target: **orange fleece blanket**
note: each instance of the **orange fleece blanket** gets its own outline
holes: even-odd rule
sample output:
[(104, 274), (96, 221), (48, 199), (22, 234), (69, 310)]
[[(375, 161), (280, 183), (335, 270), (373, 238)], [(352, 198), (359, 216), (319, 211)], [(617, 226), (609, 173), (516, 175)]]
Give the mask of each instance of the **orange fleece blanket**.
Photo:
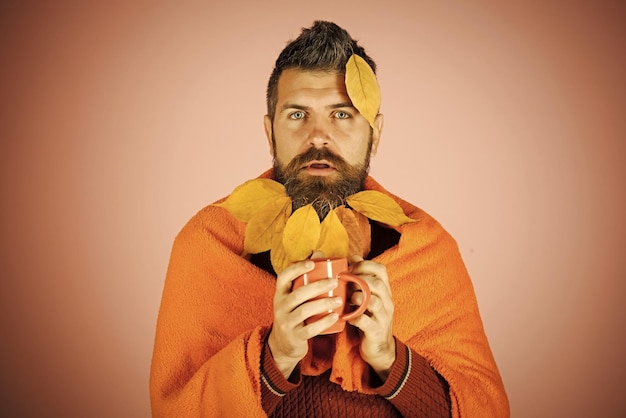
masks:
[[(242, 258), (245, 224), (237, 220), (224, 208), (208, 206), (195, 215), (183, 228), (174, 241), (158, 317), (150, 380), (153, 417), (265, 417), (260, 397), (260, 354), (273, 317), (272, 303), (276, 278)], [(373, 260), (387, 266), (395, 307), (393, 328), (395, 336), (425, 358), (449, 383), (453, 417), (509, 417), (509, 406), (504, 387), (485, 335), (472, 285), (454, 239), (428, 214), (388, 192), (369, 176), (365, 188), (380, 191), (395, 199), (408, 216), (419, 221), (405, 224), (396, 229), (402, 234), (399, 243)], [(301, 364), (302, 374), (319, 375), (332, 366), (331, 379), (346, 390), (368, 392), (361, 382), (366, 381), (369, 367), (359, 356), (357, 332), (348, 328), (337, 336), (336, 350), (325, 358), (306, 355)], [(270, 177), (270, 170), (261, 176)]]

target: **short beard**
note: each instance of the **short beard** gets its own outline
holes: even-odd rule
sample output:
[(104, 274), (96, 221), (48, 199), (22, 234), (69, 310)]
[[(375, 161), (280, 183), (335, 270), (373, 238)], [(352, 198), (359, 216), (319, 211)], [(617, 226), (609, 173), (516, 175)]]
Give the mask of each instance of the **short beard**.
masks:
[[(349, 196), (363, 190), (364, 186), (364, 181), (368, 174), (370, 163), (370, 152), (372, 144), (370, 140), (364, 163), (354, 166), (350, 165), (344, 159), (325, 148), (311, 148), (305, 152), (295, 157), (283, 168), (274, 155), (274, 179), (280, 182), (285, 186), (287, 193), (292, 200), (293, 211), (310, 203), (322, 221), (330, 211), (337, 207), (345, 204), (345, 199)], [(324, 176), (311, 176), (302, 171), (302, 167), (314, 160), (325, 160), (334, 165), (336, 172), (331, 178)]]

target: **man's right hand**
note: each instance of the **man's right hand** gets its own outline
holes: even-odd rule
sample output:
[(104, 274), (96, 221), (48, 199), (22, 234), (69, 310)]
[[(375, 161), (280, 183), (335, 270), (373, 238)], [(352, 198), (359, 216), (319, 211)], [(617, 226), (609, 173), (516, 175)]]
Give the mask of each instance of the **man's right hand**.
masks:
[(306, 260), (292, 264), (286, 268), (277, 276), (276, 289), (273, 302), (274, 310), (274, 317), (273, 326), (268, 339), (268, 344), (276, 364), (286, 378), (288, 378), (298, 363), (308, 352), (308, 340), (317, 335), (335, 323), (338, 318), (336, 314), (330, 314), (313, 323), (305, 325), (304, 321), (309, 317), (326, 312), (341, 305), (341, 299), (331, 297), (311, 300), (316, 297), (327, 293), (337, 287), (337, 278), (321, 280), (301, 287), (292, 292), (292, 283), (294, 279), (303, 274), (312, 270), (314, 265), (312, 261)]

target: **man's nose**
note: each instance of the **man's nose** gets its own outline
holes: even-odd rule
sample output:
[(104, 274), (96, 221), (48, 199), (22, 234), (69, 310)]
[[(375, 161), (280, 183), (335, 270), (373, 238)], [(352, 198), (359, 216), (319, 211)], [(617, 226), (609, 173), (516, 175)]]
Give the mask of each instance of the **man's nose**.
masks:
[(311, 122), (311, 130), (309, 133), (308, 141), (309, 145), (318, 148), (326, 147), (330, 144), (331, 140), (331, 127), (329, 122), (320, 118)]

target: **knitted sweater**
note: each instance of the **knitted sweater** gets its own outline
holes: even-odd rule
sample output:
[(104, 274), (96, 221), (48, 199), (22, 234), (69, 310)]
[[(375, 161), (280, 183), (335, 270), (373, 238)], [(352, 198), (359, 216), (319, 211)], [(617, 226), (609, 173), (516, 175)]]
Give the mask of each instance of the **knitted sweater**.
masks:
[[(289, 380), (282, 380), (272, 369), (272, 363), (265, 348), (273, 317), (272, 303), (276, 277), (242, 258), (245, 225), (230, 215), (224, 208), (208, 206), (196, 214), (183, 228), (175, 239), (166, 277), (157, 324), (150, 380), (153, 417), (263, 417), (269, 412), (277, 416), (289, 416), (315, 394), (352, 396), (371, 395), (367, 399), (403, 408), (404, 393), (413, 395), (448, 387), (452, 417), (509, 417), (508, 400), (484, 332), (472, 286), (454, 240), (435, 220), (419, 209), (388, 192), (368, 176), (365, 189), (378, 190), (392, 197), (408, 216), (419, 221), (398, 226), (399, 243), (373, 259), (387, 267), (395, 307), (393, 328), (397, 344), (397, 360), (386, 383), (377, 385), (375, 374), (359, 355), (359, 333), (351, 326), (333, 337), (334, 346), (329, 350), (310, 350)], [(424, 383), (421, 376), (434, 377), (441, 385)], [(333, 399), (325, 403), (318, 399), (318, 408), (338, 404)], [(407, 416), (422, 416), (416, 408), (401, 413)], [(290, 396), (303, 397), (304, 401), (288, 401)], [(403, 384), (388, 388), (394, 380)]]
[[(372, 387), (374, 394), (344, 391), (340, 386), (330, 381), (330, 370), (319, 376), (303, 376), (295, 371), (288, 382), (276, 367), (266, 345), (262, 362), (262, 404), (269, 417), (361, 417), (366, 414), (370, 417), (449, 417), (451, 412), (446, 383), (427, 363), (424, 359), (400, 342), (397, 342), (398, 354), (390, 375), (383, 384), (376, 379), (367, 385)], [(328, 345), (334, 343), (333, 338), (329, 337)]]

